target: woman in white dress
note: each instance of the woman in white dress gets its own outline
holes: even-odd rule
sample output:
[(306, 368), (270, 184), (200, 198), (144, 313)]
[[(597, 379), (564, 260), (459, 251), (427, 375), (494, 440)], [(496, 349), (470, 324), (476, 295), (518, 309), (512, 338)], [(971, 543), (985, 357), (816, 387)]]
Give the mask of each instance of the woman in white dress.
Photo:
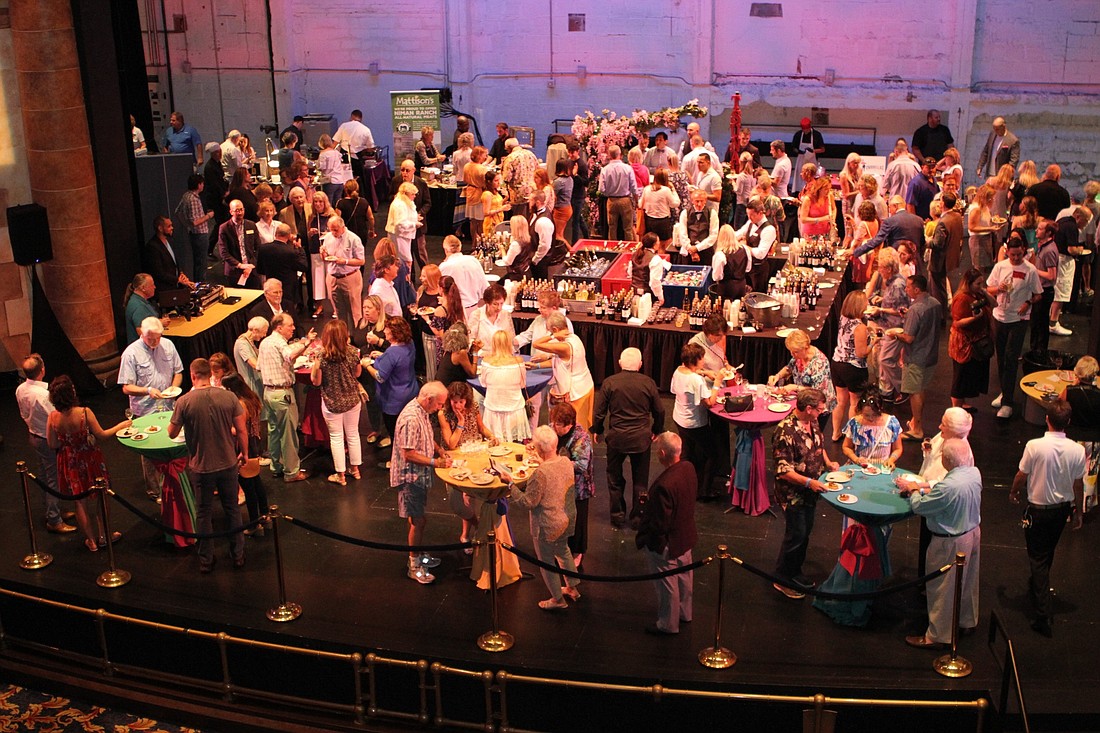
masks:
[(399, 187), (396, 195), (390, 205), (387, 222), (385, 229), (392, 236), (397, 248), (399, 257), (411, 271), (413, 263), (412, 254), (412, 241), (416, 234), (418, 223), (418, 216), (415, 204), (413, 200), (417, 194), (416, 186), (411, 183), (402, 183)]
[(514, 355), (512, 349), (512, 337), (506, 331), (496, 331), (492, 337), (490, 354), (478, 364), (479, 377), (486, 390), (482, 406), (482, 414), (485, 427), (494, 435), (505, 441), (521, 441), (531, 438), (530, 427), (525, 408), (526, 371), (521, 357)]
[[(558, 401), (568, 401), (577, 412), (577, 423), (587, 430), (591, 428), (593, 419), (594, 382), (586, 360), (586, 353), (581, 339), (570, 331), (566, 318), (560, 313), (554, 313), (547, 318), (548, 334), (532, 342), (532, 349), (551, 354), (554, 379), (550, 397), (551, 406)], [(533, 358), (530, 366), (535, 367)]]

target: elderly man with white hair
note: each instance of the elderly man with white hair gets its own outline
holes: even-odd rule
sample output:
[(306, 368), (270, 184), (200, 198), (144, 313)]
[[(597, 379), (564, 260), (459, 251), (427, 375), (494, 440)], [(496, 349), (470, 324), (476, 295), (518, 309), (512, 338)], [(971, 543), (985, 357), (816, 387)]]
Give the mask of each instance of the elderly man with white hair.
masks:
[[(179, 387), (182, 382), (183, 365), (175, 346), (167, 338), (162, 338), (163, 326), (159, 318), (149, 317), (142, 321), (140, 338), (128, 346), (121, 355), (117, 384), (122, 386), (123, 393), (129, 396), (129, 406), (134, 418), (152, 413), (163, 398), (162, 392), (172, 387)], [(151, 499), (159, 502), (164, 477), (144, 455), (141, 459), (147, 494)]]
[(328, 220), (328, 231), (322, 238), (320, 252), (327, 263), (326, 284), (334, 311), (351, 328), (362, 319), (362, 294), (363, 284), (361, 268), (365, 263), (364, 245), (359, 236), (347, 228), (343, 219), (337, 215)]
[[(938, 434), (922, 442), (923, 462), (918, 473), (930, 488), (945, 477), (947, 472), (942, 460), (943, 445), (947, 440), (956, 439), (967, 441), (973, 425), (973, 416), (962, 407), (951, 407), (946, 409), (941, 419)], [(918, 554), (918, 576), (922, 576), (926, 573), (925, 554), (933, 536), (928, 529), (927, 521), (922, 518)]]
[[(913, 511), (927, 520), (932, 539), (926, 554), (926, 564), (934, 569), (953, 563), (958, 552), (966, 556), (962, 571), (962, 587), (958, 623), (963, 633), (971, 633), (978, 623), (980, 548), (980, 517), (982, 478), (974, 463), (970, 445), (964, 439), (953, 438), (943, 441), (941, 456), (946, 475), (933, 486), (898, 478), (902, 496), (907, 498)], [(955, 569), (927, 583), (928, 626), (924, 634), (905, 637), (906, 644), (918, 648), (942, 648), (951, 641), (954, 606)]]
[(221, 161), (225, 174), (226, 180), (231, 180), (236, 170), (244, 164), (244, 155), (237, 144), (241, 134), (239, 130), (233, 129), (227, 135), (226, 139), (221, 143), (220, 147), (222, 156)]
[[(692, 564), (692, 549), (698, 538), (694, 516), (696, 481), (695, 470), (691, 463), (680, 459), (682, 446), (680, 436), (666, 431), (655, 438), (659, 462), (665, 469), (656, 480), (642, 506), (640, 523), (635, 540), (637, 548), (645, 550), (652, 572), (663, 572)], [(658, 618), (656, 624), (645, 628), (646, 633), (657, 635), (673, 635), (678, 633), (680, 623), (690, 623), (693, 616), (693, 570), (655, 580), (658, 599)]]
[(653, 379), (639, 372), (643, 359), (639, 349), (630, 347), (623, 350), (619, 360), (620, 372), (604, 380), (596, 397), (592, 430), (593, 440), (597, 442), (607, 423), (607, 481), (611, 508), (610, 515), (612, 526), (618, 529), (625, 527), (628, 514), (624, 497), (626, 482), (623, 469), (628, 458), (631, 466), (632, 501), (631, 517), (639, 509), (639, 497), (645, 493), (649, 478), (651, 446), (653, 440), (663, 431), (665, 415), (657, 386)]

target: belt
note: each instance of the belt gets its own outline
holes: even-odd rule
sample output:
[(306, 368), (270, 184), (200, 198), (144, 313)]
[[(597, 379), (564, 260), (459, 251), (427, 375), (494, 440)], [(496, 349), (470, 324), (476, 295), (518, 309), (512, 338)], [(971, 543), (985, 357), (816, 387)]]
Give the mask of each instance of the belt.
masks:
[(1056, 504), (1046, 505), (1039, 505), (1031, 503), (1027, 504), (1030, 511), (1052, 511), (1061, 510), (1069, 507), (1073, 504), (1067, 501)]
[(289, 384), (285, 385), (274, 385), (264, 384), (264, 389), (290, 389), (293, 385)]
[(935, 537), (944, 538), (955, 538), (960, 537), (974, 530), (968, 530), (962, 533), (952, 534), (945, 534), (933, 532), (930, 531), (930, 534)]
[(341, 279), (351, 275), (354, 272), (347, 272), (349, 273), (339, 274), (331, 273), (332, 277), (336, 279)]
[(32, 432), (29, 432), (30, 436), (44, 441), (48, 439), (44, 436), (42, 436)]
[(625, 195), (608, 195), (607, 198), (610, 199), (615, 199), (630, 198), (629, 194)]

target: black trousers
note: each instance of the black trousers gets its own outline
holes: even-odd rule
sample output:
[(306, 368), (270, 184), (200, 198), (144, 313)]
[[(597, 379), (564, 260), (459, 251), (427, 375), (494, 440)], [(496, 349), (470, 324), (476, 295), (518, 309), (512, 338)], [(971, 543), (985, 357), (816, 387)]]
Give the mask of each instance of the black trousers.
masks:
[(677, 425), (677, 431), (682, 441), (682, 458), (691, 463), (695, 468), (697, 476), (697, 498), (708, 498), (717, 495), (713, 488), (713, 479), (715, 460), (715, 454), (713, 436), (709, 426), (697, 428), (687, 428)]
[(639, 495), (647, 491), (649, 479), (651, 448), (647, 447), (643, 452), (628, 453), (620, 451), (608, 446), (607, 451), (607, 467), (606, 472), (610, 503), (610, 517), (612, 525), (621, 526), (626, 522), (627, 510), (625, 499), (626, 481), (623, 470), (626, 460), (630, 462), (632, 492), (631, 493), (631, 511), (638, 510)]
[(1030, 346), (1031, 350), (1047, 351), (1049, 346), (1050, 309), (1054, 299), (1054, 287), (1043, 289), (1041, 300), (1032, 307), (1030, 319)]
[(785, 510), (785, 532), (776, 563), (775, 575), (786, 580), (791, 580), (802, 574), (802, 567), (807, 553), (809, 538), (813, 528), (815, 517), (815, 505), (802, 503), (797, 505), (788, 505)]
[(1067, 504), (1042, 508), (1031, 506), (1027, 511), (1031, 518), (1031, 526), (1025, 529), (1025, 539), (1030, 568), (1029, 595), (1037, 615), (1049, 621), (1053, 616), (1050, 586), (1050, 572), (1053, 562), (1056, 548), (1071, 512), (1071, 505)]

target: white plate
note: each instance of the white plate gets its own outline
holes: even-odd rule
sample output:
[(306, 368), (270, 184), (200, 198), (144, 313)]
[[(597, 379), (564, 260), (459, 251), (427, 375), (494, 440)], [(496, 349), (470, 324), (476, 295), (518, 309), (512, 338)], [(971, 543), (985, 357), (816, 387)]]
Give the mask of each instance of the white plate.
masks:
[(526, 471), (521, 471), (517, 470), (512, 476), (513, 480), (518, 481), (526, 481), (529, 476)]
[(831, 492), (841, 491), (843, 487), (841, 484), (834, 481), (830, 481), (825, 484), (828, 491)]
[(485, 274), (485, 279), (489, 282), (497, 282), (501, 279), (500, 276), (492, 273), (488, 273), (490, 274)]
[(495, 478), (493, 475), (486, 473), (477, 473), (479, 474), (474, 474), (469, 477), (469, 481), (474, 484), (482, 486), (490, 484), (494, 482)]
[(784, 338), (792, 333), (795, 330), (792, 328), (782, 328), (776, 331), (776, 337)]
[(1069, 370), (1063, 370), (1058, 372), (1058, 377), (1062, 382), (1071, 383), (1076, 383), (1077, 380), (1074, 372)]
[(504, 259), (495, 259), (494, 264), (498, 267), (506, 267), (508, 266)]
[(143, 433), (138, 433), (133, 435), (130, 439), (137, 441), (141, 441), (146, 440), (148, 436)]
[(374, 363), (374, 359), (370, 357), (363, 357), (360, 363), (364, 366), (370, 366)]
[(459, 480), (464, 480), (470, 477), (470, 471), (465, 468), (455, 468), (451, 469), (448, 475), (452, 478)]
[(139, 432), (130, 428), (126, 428), (121, 430), (116, 434), (118, 438), (124, 438), (122, 439), (130, 438)]
[(143, 432), (147, 434), (154, 434), (161, 431), (161, 427), (157, 425), (151, 425), (146, 427)]
[(866, 466), (861, 469), (863, 474), (872, 476), (879, 475), (883, 472), (880, 469), (874, 466)]
[(500, 445), (495, 446), (491, 446), (488, 450), (489, 455), (497, 457), (509, 455), (513, 451), (506, 446)]
[(834, 282), (828, 281), (823, 282), (819, 282), (818, 287), (822, 289), (830, 289), (836, 286)]
[(423, 316), (432, 316), (435, 312), (436, 308), (426, 306), (417, 309), (418, 315)]
[(858, 499), (857, 497), (851, 494), (841, 494), (837, 496), (837, 500), (841, 503), (848, 504), (852, 504), (857, 503)]
[(833, 471), (826, 474), (825, 478), (827, 482), (841, 483), (845, 483), (851, 480), (847, 473), (843, 471)]
[(784, 403), (772, 403), (767, 406), (767, 410), (778, 413), (783, 413), (787, 412), (791, 409), (791, 405)]
[(177, 386), (171, 387), (161, 391), (162, 397), (167, 398), (173, 398), (178, 396), (182, 393), (182, 389)]
[(180, 433), (174, 438), (170, 438), (171, 442), (179, 444), (185, 443), (186, 439), (184, 434)]

